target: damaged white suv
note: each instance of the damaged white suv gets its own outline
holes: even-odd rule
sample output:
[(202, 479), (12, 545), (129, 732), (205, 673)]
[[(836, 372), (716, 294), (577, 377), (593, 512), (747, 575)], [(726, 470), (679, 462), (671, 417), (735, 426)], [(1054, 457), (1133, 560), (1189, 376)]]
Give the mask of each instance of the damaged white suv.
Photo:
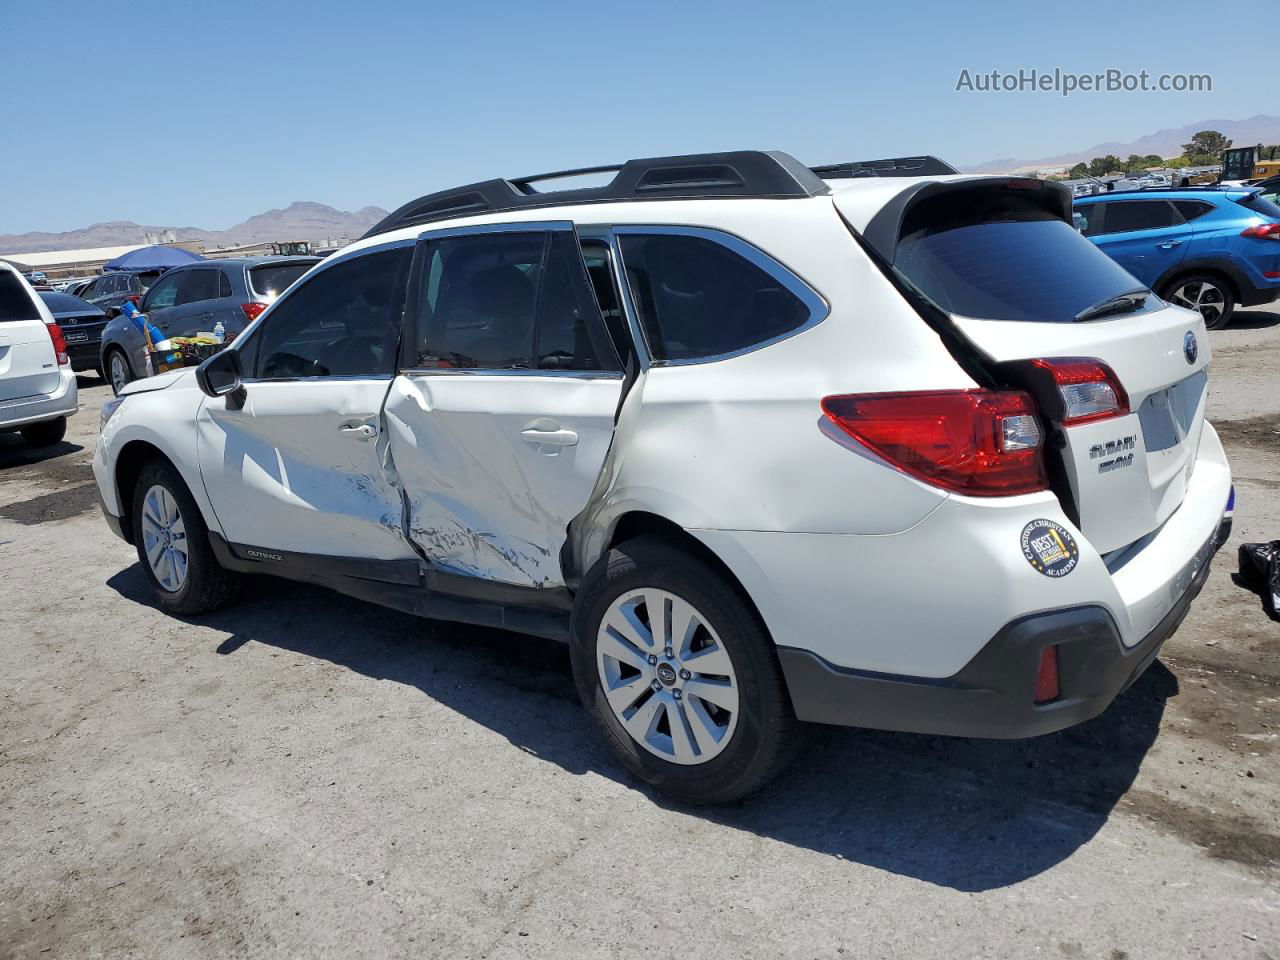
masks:
[(109, 524), (134, 545), (162, 608), (193, 614), (229, 601), (241, 573), (264, 573), (314, 582), (403, 611), (568, 640), (581, 698), (626, 766), (651, 785), (684, 799), (722, 802), (750, 793), (780, 768), (802, 720), (974, 737), (1020, 737), (1053, 731), (1095, 716), (1151, 662), (1198, 592), (1229, 521), (1233, 486), (1221, 443), (1204, 416), (1208, 343), (1200, 315), (1164, 303), (1072, 229), (1070, 192), (1039, 180), (959, 175), (932, 157), (810, 169), (783, 153), (745, 152), (629, 161), (602, 187), (547, 191), (536, 184), (582, 171), (469, 185), (407, 203), (360, 241), (310, 270), (228, 348), (198, 369), (137, 381), (106, 407), (94, 467)]

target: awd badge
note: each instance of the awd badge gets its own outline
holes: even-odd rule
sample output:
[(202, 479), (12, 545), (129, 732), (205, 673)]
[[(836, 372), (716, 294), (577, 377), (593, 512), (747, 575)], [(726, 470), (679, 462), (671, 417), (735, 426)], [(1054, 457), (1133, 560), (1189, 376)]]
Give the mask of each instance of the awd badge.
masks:
[(1045, 576), (1055, 578), (1063, 577), (1070, 573), (1078, 563), (1079, 555), (1078, 546), (1071, 533), (1062, 525), (1047, 519), (1037, 519), (1030, 522), (1023, 528), (1020, 539), (1021, 548), (1026, 559), (1035, 570)]

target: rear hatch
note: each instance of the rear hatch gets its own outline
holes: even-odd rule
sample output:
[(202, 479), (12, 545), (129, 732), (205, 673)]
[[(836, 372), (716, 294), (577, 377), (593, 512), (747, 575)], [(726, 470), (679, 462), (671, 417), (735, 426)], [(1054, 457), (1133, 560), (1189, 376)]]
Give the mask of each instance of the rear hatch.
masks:
[(34, 299), (35, 295), (17, 274), (7, 269), (0, 269), (0, 402), (53, 393), (59, 386), (60, 374), (51, 336)]
[(850, 213), (866, 213), (851, 203), (846, 216), (885, 260), (926, 313), (941, 317), (955, 350), (965, 353), (996, 385), (1021, 387), (1034, 394), (1049, 431), (1047, 458), (1052, 485), (1065, 509), (1099, 552), (1107, 553), (1128, 545), (1157, 529), (1182, 502), (1196, 459), (1204, 416), (1208, 343), (1200, 314), (1167, 305), (1072, 228), (1069, 191), (1033, 179), (983, 178), (912, 184), (859, 225)]

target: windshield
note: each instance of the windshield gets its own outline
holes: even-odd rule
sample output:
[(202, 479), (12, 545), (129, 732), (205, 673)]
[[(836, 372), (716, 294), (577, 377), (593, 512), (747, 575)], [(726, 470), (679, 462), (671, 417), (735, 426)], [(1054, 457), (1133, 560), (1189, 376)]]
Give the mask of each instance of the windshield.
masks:
[(288, 263), (255, 267), (250, 270), (250, 282), (254, 292), (261, 297), (272, 299), (277, 297), (313, 265), (309, 262), (302, 263)]
[[(906, 213), (894, 261), (895, 270), (943, 310), (959, 316), (1008, 321), (1070, 323), (1096, 305), (1144, 287), (1075, 229), (1032, 198), (1021, 199), (1012, 188), (951, 191), (919, 202)], [(1161, 306), (1154, 294), (1135, 307), (1140, 310)]]

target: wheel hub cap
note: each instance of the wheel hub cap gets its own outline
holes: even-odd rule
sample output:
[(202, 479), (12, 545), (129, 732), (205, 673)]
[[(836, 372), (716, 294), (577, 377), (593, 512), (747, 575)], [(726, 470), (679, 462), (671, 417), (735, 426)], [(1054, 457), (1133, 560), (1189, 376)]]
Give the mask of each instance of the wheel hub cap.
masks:
[(731, 740), (739, 715), (739, 691), (733, 663), (717, 634), (698, 610), (676, 594), (653, 588), (644, 588), (623, 594), (608, 607), (597, 634), (597, 664), (600, 681), (611, 710), (633, 740), (649, 752), (669, 762), (690, 765), (704, 763), (720, 754)]
[(162, 485), (156, 484), (149, 488), (143, 499), (141, 523), (144, 553), (153, 576), (163, 589), (169, 592), (176, 592), (181, 589), (187, 577), (189, 558), (184, 519), (172, 493)]

